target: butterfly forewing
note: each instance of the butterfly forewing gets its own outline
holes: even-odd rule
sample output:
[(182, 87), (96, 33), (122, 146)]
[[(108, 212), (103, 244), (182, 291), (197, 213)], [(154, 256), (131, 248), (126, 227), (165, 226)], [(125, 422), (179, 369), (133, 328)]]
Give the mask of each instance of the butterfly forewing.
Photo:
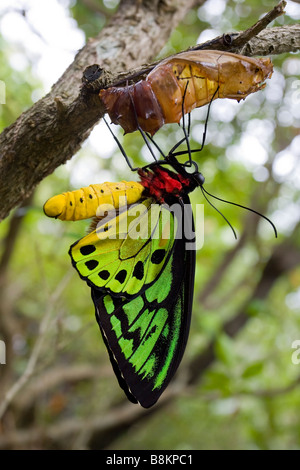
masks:
[(130, 206), (128, 211), (117, 214), (107, 222), (103, 218), (95, 230), (71, 246), (70, 253), (73, 264), (81, 276), (85, 280), (93, 287), (129, 297), (134, 296), (141, 292), (145, 287), (153, 282), (165, 264), (172, 249), (178, 225), (172, 213), (161, 205), (155, 203), (153, 199), (149, 198), (140, 203)]

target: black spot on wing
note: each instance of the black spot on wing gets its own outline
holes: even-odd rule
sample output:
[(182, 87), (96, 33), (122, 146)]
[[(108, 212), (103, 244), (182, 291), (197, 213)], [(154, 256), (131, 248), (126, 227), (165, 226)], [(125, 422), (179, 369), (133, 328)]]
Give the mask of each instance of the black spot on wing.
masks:
[(138, 280), (142, 280), (144, 276), (144, 266), (142, 262), (143, 261), (138, 261), (134, 268), (133, 275), (133, 277), (137, 278)]
[(84, 256), (86, 256), (92, 253), (96, 250), (96, 247), (93, 245), (85, 245), (80, 248), (80, 253)]
[(166, 252), (165, 249), (159, 249), (154, 251), (151, 257), (151, 262), (154, 264), (160, 264), (163, 260), (165, 256)]
[(123, 284), (125, 280), (127, 275), (127, 271), (123, 269), (124, 270), (119, 271), (115, 277), (116, 280), (120, 282), (120, 284)]
[(98, 265), (99, 264), (98, 261), (94, 260), (90, 260), (86, 262), (85, 263), (85, 264), (89, 270), (94, 270)]
[(99, 272), (98, 275), (101, 279), (106, 280), (108, 279), (110, 275), (109, 271), (105, 270), (103, 270)]

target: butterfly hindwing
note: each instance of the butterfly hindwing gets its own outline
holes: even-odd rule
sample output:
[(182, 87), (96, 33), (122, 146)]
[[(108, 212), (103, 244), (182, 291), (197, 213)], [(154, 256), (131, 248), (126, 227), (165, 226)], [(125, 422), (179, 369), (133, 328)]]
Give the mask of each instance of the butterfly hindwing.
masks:
[[(144, 407), (150, 407), (155, 403), (173, 376), (182, 358), (187, 340), (189, 329), (192, 305), (195, 262), (195, 254), (193, 250), (187, 251), (185, 245), (185, 239), (181, 237), (173, 241), (172, 251), (165, 264), (161, 269), (153, 282), (138, 295), (131, 299), (111, 295), (98, 289), (92, 288), (92, 297), (95, 305), (96, 317), (106, 344), (114, 370), (121, 386), (131, 401), (138, 402)], [(192, 219), (191, 209), (184, 214)]]

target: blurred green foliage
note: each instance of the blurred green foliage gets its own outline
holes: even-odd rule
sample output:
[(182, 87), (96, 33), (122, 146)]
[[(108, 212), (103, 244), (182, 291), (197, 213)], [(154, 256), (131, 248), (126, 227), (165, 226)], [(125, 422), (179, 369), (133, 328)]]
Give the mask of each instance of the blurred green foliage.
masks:
[[(290, 110), (294, 83), (298, 77), (289, 61), (299, 61), (299, 56), (284, 55), (272, 58), (276, 72), (271, 80), (277, 80), (280, 99), (268, 92), (269, 80), (265, 90), (250, 97), (238, 105), (227, 100), (229, 118), (217, 103), (213, 103), (205, 149), (194, 157), (206, 179), (206, 189), (224, 199), (255, 208), (278, 222), (279, 238), (275, 240), (272, 229), (266, 221), (261, 220), (258, 233), (249, 238), (205, 301), (200, 298), (208, 282), (218, 271), (225, 255), (236, 246), (231, 230), (217, 212), (204, 201), (200, 191), (192, 193), (192, 203), (205, 203), (205, 244), (197, 254), (194, 309), (190, 336), (185, 356), (179, 372), (183, 377), (188, 361), (204, 350), (211, 340), (216, 338), (214, 352), (216, 359), (196, 386), (147, 419), (141, 420), (110, 443), (110, 449), (300, 449), (299, 417), (300, 395), (298, 387), (285, 390), (299, 375), (300, 367), (292, 363), (292, 342), (300, 337), (299, 293), (300, 267), (278, 280), (266, 299), (252, 302), (247, 310), (251, 318), (235, 339), (222, 332), (222, 323), (234, 316), (251, 294), (274, 247), (289, 237), (298, 238), (294, 230), (298, 212), (291, 209), (299, 203), (299, 179), (293, 178), (295, 166), (281, 176), (273, 171), (278, 152), (282, 152), (299, 133), (300, 115), (292, 115), (292, 120), (285, 121), (283, 111)], [(94, 316), (94, 311), (88, 288), (72, 270), (68, 253), (69, 246), (84, 235), (87, 228), (87, 222), (66, 223), (45, 218), (42, 208), (45, 200), (55, 194), (75, 188), (79, 170), (91, 165), (92, 173), (109, 180), (136, 179), (127, 167), (117, 149), (106, 158), (102, 158), (100, 143), (98, 150), (88, 142), (72, 161), (44, 180), (37, 189), (30, 207), (19, 209), (0, 225), (1, 249), (6, 248), (5, 237), (12, 217), (25, 214), (6, 276), (6, 292), (14, 321), (12, 374), (16, 377), (23, 372), (35, 342), (40, 324), (48, 308), (53, 311), (34, 379), (60, 367), (70, 368), (80, 365), (89, 365), (95, 369), (95, 377), (75, 382), (62, 381), (40, 394), (32, 406), (34, 411), (26, 426), (38, 425), (45, 428), (73, 416), (88, 419), (94, 415), (103, 416), (124, 398), (114, 376)], [(161, 57), (195, 44), (199, 36), (241, 30), (251, 25), (275, 3), (270, 1), (220, 1), (214, 10), (211, 1), (198, 9), (192, 10), (173, 34), (162, 52)], [(10, 60), (16, 46), (8, 45), (0, 38), (0, 78), (7, 83), (7, 104), (0, 107), (0, 128), (7, 126), (32, 103), (32, 93), (40, 87), (39, 79), (31, 72), (31, 63), (20, 72), (12, 66)], [(88, 37), (95, 36), (111, 13), (107, 3), (74, 1), (69, 11)], [(244, 139), (261, 126), (263, 130), (260, 138), (267, 155), (266, 162), (250, 163), (236, 153)], [(148, 156), (140, 138), (134, 134), (123, 137), (119, 131), (119, 137), (134, 165), (143, 165)], [(214, 201), (241, 236), (248, 216), (247, 212), (232, 205)], [(178, 125), (168, 125), (154, 137), (165, 153), (182, 137)], [(193, 112), (191, 147), (196, 149), (201, 144), (206, 108)], [(52, 297), (66, 276), (71, 276), (56, 302)], [(285, 14), (275, 24), (288, 24), (296, 21)], [(75, 443), (67, 442), (65, 447), (72, 447)]]
[(5, 84), (5, 105), (0, 105), (0, 132), (7, 126), (14, 122), (17, 117), (33, 103), (32, 96), (33, 91), (41, 90), (42, 86), (40, 82), (31, 72), (31, 63), (25, 61), (22, 65), (21, 70), (17, 70), (11, 65), (17, 62), (22, 52), (15, 45), (7, 44), (4, 39), (0, 35), (0, 78)]

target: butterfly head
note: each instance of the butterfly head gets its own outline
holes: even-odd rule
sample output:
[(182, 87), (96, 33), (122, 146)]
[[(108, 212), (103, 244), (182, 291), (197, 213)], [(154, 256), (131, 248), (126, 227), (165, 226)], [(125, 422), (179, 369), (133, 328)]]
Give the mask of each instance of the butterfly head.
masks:
[(195, 171), (192, 175), (192, 177), (197, 184), (197, 186), (198, 186), (202, 187), (205, 181), (205, 179), (202, 173), (198, 171)]

